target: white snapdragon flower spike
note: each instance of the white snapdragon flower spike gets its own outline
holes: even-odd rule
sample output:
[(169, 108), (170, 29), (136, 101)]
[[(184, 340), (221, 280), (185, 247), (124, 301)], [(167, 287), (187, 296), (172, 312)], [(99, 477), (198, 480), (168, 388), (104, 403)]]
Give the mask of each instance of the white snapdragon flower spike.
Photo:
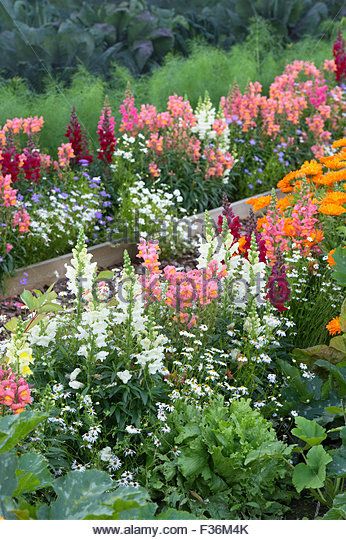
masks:
[(165, 351), (165, 344), (169, 341), (166, 337), (160, 334), (156, 334), (154, 339), (150, 339), (149, 337), (144, 337), (146, 338), (140, 340), (140, 344), (142, 348), (142, 352), (134, 355), (137, 360), (136, 363), (142, 367), (148, 366), (147, 367), (150, 374), (162, 373), (166, 373), (167, 371), (164, 365)]
[(192, 127), (192, 132), (196, 134), (201, 140), (209, 140), (213, 139), (213, 134), (212, 127), (214, 122), (216, 118), (216, 111), (212, 104), (212, 103), (207, 93), (203, 101), (200, 99), (194, 114), (197, 120), (196, 125)]
[(116, 324), (131, 324), (133, 333), (134, 335), (138, 335), (145, 330), (145, 324), (147, 320), (144, 314), (144, 306), (142, 288), (140, 283), (132, 267), (128, 254), (124, 253), (124, 267), (122, 271), (121, 276), (116, 295), (117, 303), (117, 307), (113, 315), (113, 322)]
[(211, 260), (217, 261), (219, 266), (220, 271), (223, 263), (226, 263), (228, 271), (233, 274), (238, 265), (241, 257), (238, 255), (239, 243), (234, 241), (234, 237), (229, 230), (227, 231), (226, 236), (216, 235), (215, 234), (212, 227), (209, 214), (206, 212), (205, 216), (206, 226), (205, 241), (201, 237), (199, 248), (198, 246), (199, 254), (197, 268), (202, 269), (207, 268), (208, 264)]
[(40, 321), (40, 323), (30, 328), (29, 333), (29, 341), (31, 346), (49, 347), (50, 344), (54, 342), (56, 335), (58, 329), (60, 325), (57, 317), (47, 322), (45, 321)]
[(80, 235), (76, 248), (72, 250), (73, 257), (71, 261), (71, 265), (65, 265), (66, 270), (67, 286), (68, 290), (77, 297), (78, 297), (81, 288), (82, 293), (90, 290), (91, 292), (95, 278), (97, 266), (97, 262), (91, 262), (93, 256), (87, 252), (87, 248), (81, 236)]
[(107, 346), (108, 329), (110, 322), (110, 309), (101, 305), (99, 309), (89, 310), (82, 313), (81, 323), (78, 327), (77, 339), (82, 343), (77, 353), (78, 355), (88, 358), (92, 356), (97, 360), (103, 361), (108, 356), (109, 352), (104, 350)]

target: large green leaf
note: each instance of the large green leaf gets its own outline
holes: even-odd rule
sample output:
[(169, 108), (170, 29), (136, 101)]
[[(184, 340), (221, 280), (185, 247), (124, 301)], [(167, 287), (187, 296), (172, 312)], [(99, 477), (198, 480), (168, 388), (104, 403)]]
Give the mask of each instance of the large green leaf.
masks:
[(346, 286), (346, 248), (338, 247), (333, 255), (333, 258), (335, 262), (333, 277), (341, 286)]
[(16, 474), (18, 481), (18, 486), (14, 494), (16, 496), (22, 495), (24, 493), (30, 493), (47, 486), (51, 485), (53, 478), (48, 468), (48, 462), (43, 456), (33, 453), (25, 453), (18, 460)]
[(196, 476), (202, 472), (208, 465), (208, 454), (205, 447), (203, 443), (200, 439), (196, 439), (191, 443), (190, 447), (184, 448), (181, 451), (181, 453), (178, 458), (178, 462), (179, 468), (183, 475), (187, 478), (191, 477)]
[(307, 463), (299, 463), (294, 469), (292, 480), (295, 487), (298, 493), (305, 489), (311, 488), (314, 489), (323, 487), (326, 477), (326, 465), (332, 461), (331, 456), (327, 453), (321, 445), (311, 448), (307, 454), (306, 459)]
[(47, 414), (43, 413), (37, 413), (28, 411), (17, 415), (11, 415), (0, 418), (0, 454), (7, 452), (12, 449), (42, 422), (47, 418)]
[(339, 350), (335, 348), (324, 345), (318, 345), (304, 349), (299, 349), (297, 348), (293, 350), (292, 355), (297, 362), (301, 362), (312, 368), (313, 368), (316, 361), (322, 359), (327, 360), (334, 364), (337, 364), (345, 359), (345, 354)]
[(7, 453), (0, 456), (0, 499), (7, 496), (11, 497), (16, 489), (17, 487), (17, 480), (15, 472), (16, 470), (18, 460), (15, 453)]
[(340, 432), (341, 439), (342, 443), (341, 447), (335, 450), (331, 451), (331, 453), (333, 460), (328, 466), (328, 475), (335, 477), (342, 478), (346, 478), (346, 427), (343, 427)]
[(336, 496), (333, 501), (333, 505), (332, 509), (328, 511), (323, 518), (324, 519), (346, 519), (346, 493), (341, 493)]
[(53, 488), (57, 495), (57, 499), (52, 504), (50, 510), (50, 519), (62, 520), (67, 520), (72, 519), (79, 520), (88, 518), (89, 516), (112, 515), (112, 509), (105, 506), (105, 503), (108, 499), (106, 492), (113, 488), (114, 484), (107, 473), (101, 471), (93, 470), (80, 471), (76, 470), (69, 473), (64, 477), (57, 480), (53, 483)]
[(346, 397), (346, 371), (345, 362), (341, 362), (336, 366), (327, 361), (323, 360), (318, 360), (315, 364), (316, 366), (321, 368), (325, 370), (331, 374), (336, 384), (338, 395), (343, 398)]
[(310, 446), (318, 445), (327, 438), (326, 430), (315, 421), (311, 420), (301, 417), (296, 417), (295, 422), (297, 427), (292, 429), (292, 434), (305, 442)]
[(245, 460), (244, 465), (247, 465), (251, 463), (260, 459), (267, 459), (278, 458), (289, 455), (291, 452), (291, 448), (286, 446), (283, 442), (279, 441), (274, 441), (272, 442), (268, 442), (262, 443), (260, 447), (256, 449), (249, 452)]

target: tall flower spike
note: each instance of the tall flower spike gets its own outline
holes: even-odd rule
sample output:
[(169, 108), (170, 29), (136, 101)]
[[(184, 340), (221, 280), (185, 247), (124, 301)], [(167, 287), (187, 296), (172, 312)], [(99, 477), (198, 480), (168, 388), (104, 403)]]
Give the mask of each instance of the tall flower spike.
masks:
[(336, 72), (335, 76), (337, 83), (341, 83), (346, 81), (346, 51), (345, 42), (341, 33), (339, 32), (336, 40), (333, 46), (333, 51), (334, 59), (336, 67)]
[(75, 156), (73, 161), (78, 162), (82, 160), (86, 161), (90, 163), (92, 161), (92, 157), (89, 153), (86, 136), (82, 128), (77, 115), (75, 107), (73, 107), (71, 112), (69, 124), (68, 123), (65, 135), (68, 139), (71, 144)]
[(288, 301), (290, 297), (290, 289), (286, 273), (286, 268), (282, 256), (281, 252), (277, 249), (276, 261), (272, 269), (272, 271), (267, 284), (267, 291), (268, 289), (267, 297), (270, 301), (273, 306), (280, 312), (282, 312), (288, 309), (285, 305)]
[(222, 214), (218, 218), (218, 229), (220, 233), (222, 229), (223, 217), (225, 217), (227, 221), (229, 229), (231, 232), (235, 240), (238, 241), (240, 237), (241, 224), (238, 216), (235, 215), (232, 209), (231, 204), (226, 195), (224, 195), (222, 200), (223, 208)]
[(112, 162), (113, 156), (115, 149), (116, 144), (115, 129), (115, 120), (112, 115), (112, 111), (109, 105), (108, 99), (106, 97), (104, 107), (102, 110), (98, 125), (98, 130), (97, 130), (99, 141), (98, 159), (105, 162), (109, 164)]

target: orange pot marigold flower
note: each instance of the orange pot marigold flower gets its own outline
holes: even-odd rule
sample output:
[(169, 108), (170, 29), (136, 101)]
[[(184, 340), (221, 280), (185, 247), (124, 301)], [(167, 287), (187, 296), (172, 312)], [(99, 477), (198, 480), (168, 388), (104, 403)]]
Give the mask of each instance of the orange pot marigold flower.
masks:
[(323, 203), (325, 204), (321, 204), (319, 208), (319, 212), (325, 215), (336, 216), (342, 215), (342, 214), (346, 213), (346, 209), (342, 208), (344, 207), (335, 203)]
[(239, 246), (238, 250), (239, 248), (240, 253), (242, 253), (246, 250), (243, 248), (245, 248), (247, 241), (246, 237), (245, 236), (243, 236), (238, 239)]
[(302, 166), (299, 171), (302, 175), (307, 175), (305, 176), (321, 174), (322, 170), (322, 165), (315, 160), (310, 160), (312, 161), (306, 161)]
[(293, 197), (292, 195), (288, 195), (282, 198), (277, 201), (277, 208), (282, 212), (291, 206), (293, 202)]
[(330, 186), (341, 181), (346, 180), (346, 168), (341, 170), (328, 172), (320, 177), (317, 182), (318, 183), (322, 185)]
[(328, 330), (329, 334), (333, 336), (339, 334), (341, 334), (342, 330), (341, 329), (340, 317), (338, 316), (333, 319), (326, 325), (326, 329)]
[(283, 178), (278, 182), (277, 187), (284, 193), (289, 193), (293, 191), (292, 179), (293, 180), (294, 180), (301, 174), (299, 170), (297, 171), (292, 171), (289, 173)]
[(325, 195), (323, 199), (320, 200), (320, 204), (332, 203), (341, 205), (346, 203), (346, 194), (345, 192), (337, 191), (330, 191)]
[(267, 196), (255, 197), (250, 199), (245, 203), (252, 205), (254, 211), (256, 212), (268, 206), (270, 203), (272, 199), (271, 195), (265, 195)]
[(332, 147), (335, 148), (346, 147), (346, 138), (342, 138), (342, 139), (337, 140), (333, 142)]
[(293, 219), (291, 218), (286, 218), (284, 222), (283, 228), (284, 234), (290, 237), (294, 237), (296, 233), (296, 230), (293, 224)]
[(340, 154), (335, 154), (337, 155), (322, 157), (324, 158), (320, 158), (320, 162), (322, 163), (329, 168), (334, 170), (338, 170), (343, 168), (346, 167), (346, 163), (345, 158), (344, 156)]

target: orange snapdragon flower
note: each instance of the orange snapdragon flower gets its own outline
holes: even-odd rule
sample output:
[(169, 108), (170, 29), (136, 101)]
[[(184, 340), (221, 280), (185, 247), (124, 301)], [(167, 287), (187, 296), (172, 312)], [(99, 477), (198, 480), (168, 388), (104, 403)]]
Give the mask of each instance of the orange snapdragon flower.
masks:
[(333, 266), (337, 264), (336, 263), (333, 257), (334, 252), (335, 254), (336, 248), (335, 248), (331, 250), (330, 250), (328, 254), (327, 259), (329, 266)]

